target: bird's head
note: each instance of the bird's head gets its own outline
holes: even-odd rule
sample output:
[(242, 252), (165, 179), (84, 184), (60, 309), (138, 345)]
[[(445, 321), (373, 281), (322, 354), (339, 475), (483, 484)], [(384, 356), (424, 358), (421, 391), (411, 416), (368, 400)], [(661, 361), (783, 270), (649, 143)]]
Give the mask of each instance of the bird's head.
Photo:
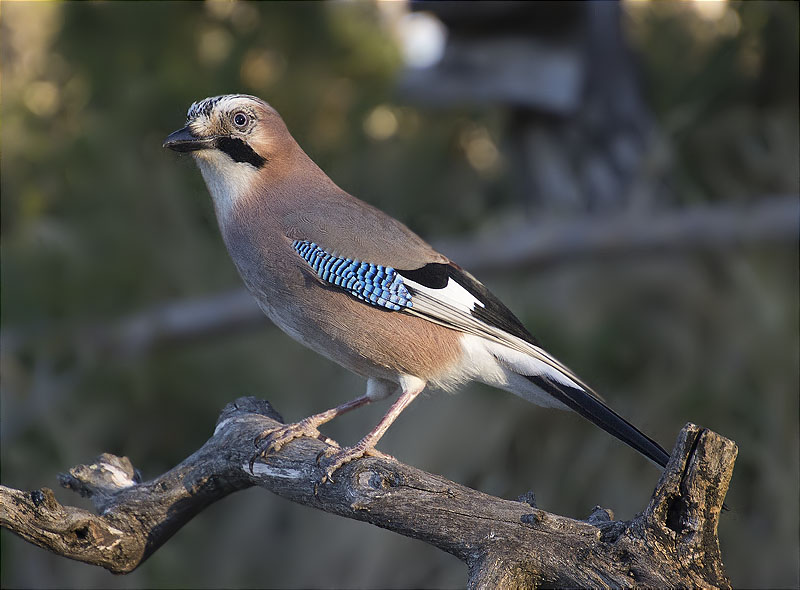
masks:
[(258, 97), (241, 94), (230, 94), (207, 98), (192, 104), (188, 111), (185, 126), (169, 135), (162, 146), (178, 152), (191, 153), (199, 167), (219, 213), (223, 213), (244, 196), (252, 193), (262, 173), (279, 175), (285, 167), (283, 163), (291, 160), (298, 148), (277, 111)]

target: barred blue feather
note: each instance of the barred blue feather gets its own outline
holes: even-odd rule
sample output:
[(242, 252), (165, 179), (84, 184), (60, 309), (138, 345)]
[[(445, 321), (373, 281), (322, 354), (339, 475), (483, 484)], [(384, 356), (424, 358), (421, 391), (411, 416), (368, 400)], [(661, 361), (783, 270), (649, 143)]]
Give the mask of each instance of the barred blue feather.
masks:
[(312, 268), (322, 280), (337, 286), (368, 303), (394, 311), (412, 307), (412, 298), (401, 277), (394, 268), (336, 256), (326, 251), (315, 243), (302, 240), (294, 240), (293, 247)]

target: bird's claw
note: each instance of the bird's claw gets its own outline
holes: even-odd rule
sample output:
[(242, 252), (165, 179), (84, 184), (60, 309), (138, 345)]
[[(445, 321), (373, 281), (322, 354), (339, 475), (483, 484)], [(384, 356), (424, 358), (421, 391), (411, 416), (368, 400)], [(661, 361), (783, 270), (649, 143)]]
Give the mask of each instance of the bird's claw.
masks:
[(392, 456), (383, 453), (374, 448), (373, 443), (367, 437), (354, 446), (344, 448), (340, 447), (336, 441), (322, 435), (317, 428), (318, 424), (307, 418), (298, 422), (265, 430), (254, 439), (254, 444), (257, 449), (251, 458), (249, 464), (250, 472), (253, 473), (254, 465), (257, 460), (264, 459), (270, 454), (278, 452), (285, 445), (293, 440), (303, 437), (318, 438), (330, 445), (317, 455), (317, 463), (326, 467), (321, 483), (333, 482), (332, 474), (350, 461), (366, 456), (394, 460)]
[(357, 444), (352, 447), (342, 448), (327, 448), (318, 455), (317, 460), (318, 463), (327, 463), (321, 483), (333, 483), (333, 473), (347, 463), (356, 459), (368, 456), (390, 460), (396, 460), (392, 456), (381, 452), (373, 447), (366, 447), (360, 444)]
[(249, 466), (250, 472), (253, 473), (254, 463), (259, 459), (265, 459), (268, 455), (278, 452), (285, 445), (293, 440), (303, 437), (318, 438), (322, 438), (327, 443), (335, 447), (339, 447), (337, 443), (331, 439), (323, 437), (315, 425), (302, 419), (300, 422), (284, 425), (274, 428), (268, 429), (259, 434), (254, 440), (254, 444), (257, 450), (250, 459)]

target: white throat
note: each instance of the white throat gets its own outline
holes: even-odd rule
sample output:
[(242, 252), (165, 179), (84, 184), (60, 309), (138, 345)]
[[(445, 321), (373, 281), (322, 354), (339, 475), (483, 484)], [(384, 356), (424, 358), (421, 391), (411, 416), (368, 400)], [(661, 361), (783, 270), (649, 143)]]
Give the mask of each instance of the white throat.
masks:
[(252, 192), (253, 183), (257, 180), (258, 171), (248, 164), (233, 161), (229, 156), (216, 150), (201, 150), (193, 154), (212, 198), (218, 219), (222, 223), (229, 217), (239, 202)]

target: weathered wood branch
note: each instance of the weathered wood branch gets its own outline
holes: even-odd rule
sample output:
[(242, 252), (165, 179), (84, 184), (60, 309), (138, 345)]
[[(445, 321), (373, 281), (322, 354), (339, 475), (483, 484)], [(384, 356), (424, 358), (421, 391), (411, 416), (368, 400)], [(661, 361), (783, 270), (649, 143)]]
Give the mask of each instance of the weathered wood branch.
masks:
[(267, 402), (242, 397), (224, 409), (212, 436), (200, 449), (170, 471), (144, 483), (128, 459), (102, 454), (93, 464), (77, 466), (59, 477), (61, 484), (93, 499), (98, 514), (59, 503), (50, 489), (23, 491), (0, 486), (0, 524), (28, 541), (63, 556), (100, 566), (118, 574), (132, 571), (205, 507), (237, 490), (257, 485), (295, 502), (370, 523), (431, 544), (458, 557), (468, 566), (470, 588), (565, 587), (731, 587), (723, 569), (717, 536), (718, 521), (738, 449), (732, 441), (689, 423), (680, 433), (669, 462), (646, 509), (631, 521), (614, 522), (612, 512), (597, 507), (585, 522), (544, 512), (522, 500), (514, 501), (493, 497), (390, 459), (369, 457), (349, 463), (336, 472), (333, 483), (322, 484), (323, 470), (317, 458), (329, 445), (319, 439), (298, 439), (249, 471), (255, 436), (281, 419)]

